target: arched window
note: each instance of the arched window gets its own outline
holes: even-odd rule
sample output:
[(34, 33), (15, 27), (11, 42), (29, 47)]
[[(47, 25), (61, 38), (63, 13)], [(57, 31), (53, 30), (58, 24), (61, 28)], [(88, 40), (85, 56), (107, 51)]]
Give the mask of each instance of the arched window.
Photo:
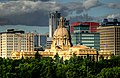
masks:
[(60, 45), (60, 40), (58, 38), (58, 45)]

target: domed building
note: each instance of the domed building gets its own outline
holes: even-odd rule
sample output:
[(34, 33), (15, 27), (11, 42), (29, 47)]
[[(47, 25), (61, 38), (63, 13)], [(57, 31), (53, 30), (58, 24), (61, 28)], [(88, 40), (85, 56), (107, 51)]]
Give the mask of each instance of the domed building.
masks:
[(53, 42), (51, 46), (52, 51), (54, 49), (68, 50), (69, 48), (70, 47), (71, 47), (70, 42), (69, 38), (70, 40), (69, 35), (67, 29), (65, 28), (63, 19), (61, 16), (60, 21), (60, 22), (58, 27), (54, 33), (53, 38), (52, 42), (53, 40)]
[(52, 41), (53, 41), (51, 45), (51, 48), (49, 49), (45, 49), (45, 50), (44, 52), (40, 52), (40, 54), (44, 57), (50, 57), (54, 58), (54, 57), (56, 54), (57, 52), (60, 58), (64, 57), (63, 58), (63, 60), (70, 59), (70, 58), (73, 54), (73, 52), (76, 56), (80, 56), (82, 58), (88, 57), (87, 56), (89, 53), (90, 59), (96, 59), (97, 61), (97, 54), (98, 56), (96, 49), (92, 49), (86, 46), (82, 45), (80, 45), (72, 46), (71, 42), (71, 38), (69, 33), (68, 32), (67, 27), (66, 29), (64, 23), (64, 19), (62, 16), (59, 21), (59, 23), (58, 27), (54, 33)]
[[(64, 24), (66, 23), (64, 23), (64, 19), (62, 16), (59, 21), (59, 23), (58, 27), (54, 33), (52, 41), (51, 48), (49, 49), (45, 49), (45, 51), (39, 51), (39, 54), (43, 56), (41, 57), (50, 57), (54, 58), (54, 57), (58, 52), (59, 57), (62, 58), (64, 59), (62, 60), (71, 59), (69, 58), (73, 56), (74, 53), (76, 56), (80, 56), (82, 58), (86, 58), (88, 54), (90, 59), (90, 60), (94, 60), (96, 61), (100, 59), (98, 58), (110, 59), (110, 58), (113, 54), (110, 52), (99, 52), (99, 57), (96, 49), (92, 49), (89, 47), (83, 45), (79, 45), (73, 46), (71, 42), (71, 38), (70, 34)], [(24, 51), (22, 52), (14, 51), (12, 52), (11, 53), (11, 58), (14, 59), (19, 59), (23, 57), (25, 58), (30, 57), (34, 57), (36, 52), (37, 51)]]

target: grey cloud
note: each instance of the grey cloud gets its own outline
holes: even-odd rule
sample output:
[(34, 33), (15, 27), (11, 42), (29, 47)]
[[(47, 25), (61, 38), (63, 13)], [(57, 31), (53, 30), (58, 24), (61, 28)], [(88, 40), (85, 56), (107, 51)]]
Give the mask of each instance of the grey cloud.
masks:
[(119, 20), (120, 22), (120, 13), (116, 13), (114, 14), (110, 14), (106, 16), (106, 18), (111, 19), (115, 19), (115, 18)]
[[(70, 16), (68, 15), (74, 13), (78, 14), (82, 13), (84, 9), (88, 10), (94, 7), (96, 7), (101, 5), (103, 4), (96, 0), (86, 0), (84, 4), (80, 2), (73, 2), (67, 3), (61, 4), (63, 3), (58, 3), (54, 0), (31, 0), (33, 1), (29, 0), (30, 1), (26, 0), (18, 0), (16, 1), (10, 0), (6, 2), (0, 2), (0, 18), (2, 18), (8, 22), (7, 24), (16, 24), (33, 25), (48, 25), (48, 20), (49, 16), (48, 16), (49, 14), (48, 13), (52, 11), (57, 11), (61, 12), (63, 16)], [(93, 20), (93, 18), (89, 16), (89, 20)], [(81, 17), (83, 20), (84, 18), (84, 16), (78, 16)]]
[(72, 22), (77, 21), (85, 22), (83, 21), (94, 21), (92, 20), (97, 21), (95, 17), (89, 16), (88, 14), (84, 14), (82, 15), (81, 15), (70, 17), (70, 21)]
[(75, 11), (78, 13), (81, 13), (83, 9), (82, 5), (81, 3), (77, 3), (73, 2), (72, 4), (70, 3), (66, 4), (62, 4), (58, 3), (55, 1), (44, 2), (38, 1), (35, 2), (31, 1), (7, 1), (9, 2), (1, 3), (0, 4), (0, 18), (5, 18), (5, 19), (10, 21), (9, 25), (10, 24), (20, 24), (35, 25), (44, 25), (48, 24), (48, 13), (52, 11), (58, 11), (62, 13), (62, 15), (66, 16)]
[(36, 0), (39, 1), (44, 1), (42, 2), (46, 1), (44, 2), (49, 1), (54, 1), (52, 0)]
[(50, 1), (54, 1), (52, 0), (0, 0), (1, 2), (10, 1), (41, 1), (45, 2)]
[(46, 11), (41, 12), (43, 11), (34, 11), (36, 12), (22, 14), (16, 15), (12, 15), (6, 16), (3, 18), (9, 20), (8, 24), (13, 24), (18, 25), (16, 24), (23, 25), (28, 25), (35, 26), (33, 25), (42, 26), (48, 26), (48, 15)]
[(99, 6), (97, 5), (101, 3), (96, 1), (98, 0), (86, 0), (84, 4), (79, 2), (73, 2), (65, 4), (61, 4), (56, 2), (56, 1), (46, 0), (48, 1), (50, 2), (40, 2), (43, 1), (47, 1), (45, 0), (35, 1), (37, 2), (29, 1), (22, 1), (18, 0), (20, 1), (9, 1), (5, 3), (0, 3), (0, 11), (1, 15), (17, 14), (26, 13), (33, 12), (39, 10), (43, 10), (43, 9), (47, 11), (54, 11), (58, 10), (59, 11), (63, 10), (65, 12), (71, 13), (75, 11), (77, 12), (75, 13), (79, 13), (78, 14), (82, 12), (84, 8), (85, 8), (89, 9), (96, 6)]
[(108, 19), (109, 21), (113, 21), (113, 19), (118, 19), (119, 22), (120, 20), (120, 13), (112, 13), (114, 14), (109, 14), (102, 16), (96, 17), (93, 19), (97, 20), (99, 20), (97, 21), (101, 23), (103, 20), (104, 19)]
[(120, 9), (120, 3), (110, 3), (106, 4), (107, 7), (115, 9)]
[(50, 3), (45, 2), (37, 1), (39, 2), (24, 1), (10, 1), (12, 2), (0, 3), (0, 18), (4, 19), (3, 18), (5, 19), (3, 20), (7, 23), (5, 24), (17, 24), (32, 25), (43, 25), (41, 26), (45, 25), (48, 25), (48, 15), (49, 11), (56, 10), (60, 9), (58, 8), (60, 7), (56, 7), (55, 2), (48, 2)]
[(28, 13), (33, 12), (39, 10), (37, 11), (42, 10), (51, 11), (55, 10), (59, 10), (59, 6), (58, 8), (55, 4), (55, 2), (48, 2), (50, 3), (46, 2), (43, 2), (39, 1), (35, 2), (29, 1), (9, 1), (11, 2), (1, 3), (0, 4), (0, 14), (3, 16), (13, 14), (17, 14)]
[(83, 5), (85, 8), (85, 9), (89, 9), (95, 7), (103, 5), (102, 4), (100, 1), (96, 0), (86, 0)]
[(84, 6), (83, 8), (83, 3), (77, 2), (71, 2), (67, 4), (66, 5), (66, 6), (70, 12), (72, 12), (76, 11), (77, 15), (78, 14), (82, 12), (83, 12)]

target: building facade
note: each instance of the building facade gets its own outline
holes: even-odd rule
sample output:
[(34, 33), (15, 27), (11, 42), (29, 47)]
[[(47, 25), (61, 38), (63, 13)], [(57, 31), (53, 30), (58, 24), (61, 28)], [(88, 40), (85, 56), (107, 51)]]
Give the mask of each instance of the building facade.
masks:
[(97, 32), (97, 28), (99, 25), (99, 23), (97, 22), (73, 22), (72, 24), (71, 22), (70, 32), (73, 33), (74, 32), (74, 28), (75, 26), (84, 25), (88, 25), (89, 27), (89, 31), (93, 33), (96, 32)]
[(52, 38), (48, 37), (47, 36), (47, 41), (46, 48), (50, 48), (52, 43)]
[(54, 57), (56, 54), (57, 52), (60, 58), (63, 58), (63, 60), (69, 59), (71, 59), (69, 58), (73, 56), (73, 52), (76, 56), (80, 56), (82, 58), (86, 58), (87, 56), (88, 55), (89, 55), (91, 59), (97, 60), (97, 56), (98, 54), (96, 49), (92, 49), (84, 45), (78, 45), (72, 46), (71, 43), (70, 38), (71, 38), (69, 33), (67, 29), (64, 24), (65, 24), (64, 21), (63, 17), (61, 17), (59, 21), (59, 24), (57, 28), (54, 33), (52, 40), (52, 43), (50, 49), (45, 49), (45, 51), (41, 52), (40, 51), (40, 55), (42, 55), (44, 57), (50, 57), (54, 58)]
[(61, 15), (58, 11), (54, 12), (53, 12), (49, 14), (49, 37), (53, 37), (54, 32), (57, 28), (58, 22)]
[(47, 40), (47, 35), (36, 34), (34, 37), (34, 45), (35, 47), (46, 46)]
[(16, 31), (13, 29), (9, 29), (5, 32), (1, 32), (0, 35), (0, 57), (5, 58), (11, 58), (11, 53), (15, 51), (19, 52), (23, 52), (23, 51), (27, 52), (31, 52), (34, 51), (34, 42), (33, 44), (34, 38), (34, 34), (32, 33), (24, 33), (24, 31)]
[[(113, 54), (111, 51), (103, 51), (105, 52), (100, 51), (98, 54), (98, 51), (95, 49), (91, 48), (84, 45), (79, 45), (81, 44), (75, 45), (71, 45), (71, 41), (70, 37), (71, 38), (69, 33), (66, 27), (65, 26), (64, 20), (63, 17), (60, 17), (59, 24), (57, 28), (54, 33), (52, 40), (52, 43), (50, 48), (49, 49), (45, 49), (45, 51), (39, 51), (39, 54), (43, 57), (50, 57), (54, 58), (54, 57), (58, 52), (59, 57), (62, 58), (64, 59), (62, 60), (67, 60), (71, 58), (73, 55), (74, 53), (76, 56), (80, 56), (82, 58), (86, 58), (89, 54), (89, 58), (90, 60), (94, 60), (96, 61), (100, 59), (101, 58), (110, 59)], [(22, 51), (24, 52), (15, 52), (11, 53), (12, 58), (15, 59), (19, 59), (23, 57), (31, 57), (33, 56), (34, 58), (35, 51), (33, 52), (28, 52)], [(119, 32), (117, 35), (113, 34), (119, 39), (118, 34), (119, 36)], [(116, 31), (116, 32), (120, 30), (116, 28), (114, 31)], [(99, 31), (103, 29), (99, 29), (98, 27)], [(118, 45), (117, 45), (118, 47), (120, 46)], [(83, 39), (84, 41), (84, 36)], [(113, 43), (116, 44), (118, 43)], [(108, 35), (107, 37), (109, 37)], [(105, 32), (106, 34), (106, 31)]]
[[(51, 12), (49, 15), (49, 37), (47, 39), (47, 48), (51, 48), (50, 47), (52, 43), (52, 41), (53, 35), (54, 33), (57, 28), (57, 27), (59, 24), (59, 20), (61, 16), (61, 12), (60, 14), (57, 10), (56, 12)], [(67, 28), (69, 32), (70, 34), (70, 29), (69, 20), (68, 20), (64, 18), (64, 23), (66, 28)]]
[(115, 55), (120, 55), (120, 21), (119, 23), (117, 19), (113, 19), (113, 21), (109, 21), (108, 19), (104, 19), (102, 23), (101, 22), (101, 26), (98, 27), (98, 31), (100, 34), (100, 48), (101, 52), (105, 52), (106, 51), (111, 52)]
[(73, 33), (71, 34), (72, 38), (72, 41), (73, 45), (77, 45), (78, 44), (87, 46), (91, 48), (97, 49), (98, 52), (100, 49), (100, 40), (99, 33)]
[(47, 38), (47, 42), (46, 47), (49, 48), (50, 48), (50, 46), (52, 43), (52, 38), (54, 33), (57, 28), (57, 26), (59, 23), (59, 19), (61, 15), (61, 12), (60, 14), (57, 10), (56, 12), (53, 12), (49, 13), (49, 37)]
[(103, 51), (108, 51), (113, 52), (114, 55), (120, 55), (120, 26), (101, 26), (99, 27), (98, 28), (98, 32), (100, 32), (100, 50)]
[(98, 35), (101, 35), (97, 32), (91, 32), (90, 27), (89, 25), (84, 25), (80, 24), (82, 25), (74, 26), (74, 31), (75, 32), (71, 33), (72, 41), (73, 45), (77, 45), (78, 44), (87, 46), (91, 48), (97, 49), (98, 52), (100, 49), (100, 36)]

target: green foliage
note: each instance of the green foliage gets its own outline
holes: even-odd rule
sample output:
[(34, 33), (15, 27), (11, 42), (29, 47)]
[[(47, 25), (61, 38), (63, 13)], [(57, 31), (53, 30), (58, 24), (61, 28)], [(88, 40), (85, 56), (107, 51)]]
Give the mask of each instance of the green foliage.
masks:
[(103, 68), (99, 74), (96, 76), (99, 78), (119, 78), (120, 76), (120, 67), (115, 67), (111, 68)]
[(55, 61), (56, 63), (60, 63), (60, 58), (57, 52), (55, 56), (54, 55)]
[(38, 50), (35, 54), (35, 59), (36, 59), (40, 60), (41, 56), (38, 52)]
[(62, 57), (61, 59), (57, 53), (54, 60), (52, 58), (48, 57), (44, 57), (40, 58), (36, 56), (36, 58), (29, 58), (16, 60), (0, 58), (0, 78), (119, 78), (120, 76), (120, 56), (115, 56), (113, 57), (109, 60), (101, 60), (97, 62), (91, 60), (90, 62), (89, 57), (89, 55), (87, 58), (83, 59), (79, 57), (77, 57), (74, 53), (73, 55), (69, 60), (65, 60), (65, 62)]

